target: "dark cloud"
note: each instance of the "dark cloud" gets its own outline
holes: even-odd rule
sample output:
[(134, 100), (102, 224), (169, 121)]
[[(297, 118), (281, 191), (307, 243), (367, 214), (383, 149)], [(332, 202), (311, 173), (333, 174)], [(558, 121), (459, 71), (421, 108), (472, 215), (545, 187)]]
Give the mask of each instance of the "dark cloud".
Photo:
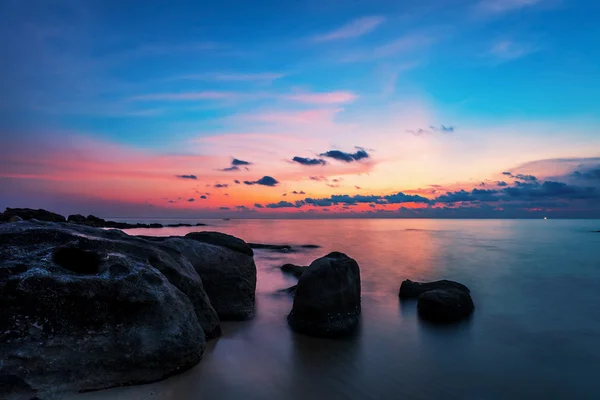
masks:
[(196, 180), (198, 179), (197, 176), (193, 175), (176, 175), (177, 178), (181, 179)]
[(269, 176), (265, 176), (256, 181), (244, 181), (244, 184), (248, 185), (252, 185), (256, 184), (265, 186), (269, 186), (271, 187), (276, 186), (279, 182), (275, 179)]
[(498, 186), (503, 187), (508, 186), (508, 184), (504, 181), (498, 181), (497, 184)]
[(228, 184), (224, 184), (216, 183), (218, 184), (214, 184), (213, 187), (216, 188), (227, 188), (228, 186)]
[(281, 201), (277, 203), (270, 203), (265, 206), (267, 208), (273, 209), (278, 208), (297, 208), (301, 207), (304, 203), (305, 202), (299, 201), (293, 203), (285, 201)]
[(534, 175), (517, 174), (516, 175), (511, 173), (512, 172), (503, 172), (502, 174), (510, 177), (514, 179), (517, 179), (530, 182), (535, 182), (537, 181), (537, 177), (533, 176)]
[(351, 162), (358, 161), (365, 158), (369, 158), (369, 154), (363, 149), (359, 149), (356, 153), (348, 153), (338, 150), (331, 150), (324, 153), (320, 154), (321, 157), (327, 157), (335, 159), (339, 161), (347, 162)]
[(206, 195), (202, 195), (201, 194), (200, 199), (207, 199), (207, 196)]
[(570, 185), (560, 182), (550, 181), (546, 181), (541, 184), (521, 184), (514, 187), (508, 187), (502, 190), (509, 198), (551, 198), (574, 199), (591, 199), (600, 198), (600, 195), (595, 187), (582, 187)]
[(325, 165), (327, 164), (326, 160), (314, 158), (307, 158), (295, 156), (292, 160), (292, 161), (306, 166)]
[(594, 169), (586, 171), (577, 171), (573, 172), (571, 176), (578, 179), (595, 180), (600, 180), (600, 168), (596, 168), (598, 169)]
[(310, 176), (309, 178), (310, 180), (319, 181), (323, 181), (327, 179), (323, 176)]
[(194, 202), (196, 200), (194, 198), (190, 198), (186, 201), (190, 202)]
[(236, 209), (240, 211), (249, 211), (251, 210), (247, 207), (243, 205), (240, 205), (236, 206)]
[(294, 191), (291, 193), (298, 195), (302, 195), (307, 194), (303, 191)]
[(263, 208), (263, 206), (261, 204), (257, 203), (255, 203), (254, 206), (256, 208)]
[(329, 199), (317, 199), (307, 198), (303, 201), (305, 201), (305, 203), (310, 205), (324, 207), (330, 206), (334, 203)]
[(240, 169), (239, 167), (234, 165), (234, 166), (229, 167), (227, 168), (219, 169), (219, 171), (228, 172), (235, 171), (239, 171)]
[(499, 199), (494, 196), (500, 192), (496, 190), (473, 189), (470, 193), (464, 190), (453, 192), (449, 192), (436, 198), (434, 202), (443, 203), (469, 202), (490, 201), (496, 201)]
[(240, 184), (240, 181), (238, 180), (234, 180), (235, 185), (236, 184)]
[(231, 164), (234, 166), (244, 166), (251, 165), (252, 163), (247, 161), (241, 160), (234, 158)]
[(219, 207), (220, 210), (230, 210), (230, 208), (228, 207)]
[(333, 195), (328, 198), (317, 199), (307, 198), (304, 200), (306, 204), (317, 206), (326, 206), (342, 204), (343, 205), (353, 205), (361, 203), (393, 204), (407, 203), (410, 202), (428, 204), (433, 204), (433, 201), (422, 196), (416, 195), (409, 195), (399, 192), (398, 193), (384, 196), (374, 195), (356, 195), (352, 196), (344, 194), (345, 195)]
[(360, 187), (356, 185), (355, 184), (355, 188), (358, 190), (362, 189), (360, 188), (362, 187)]
[(169, 203), (175, 203), (177, 202), (173, 200), (169, 200)]
[(283, 193), (282, 196), (283, 197), (287, 196), (287, 193)]
[(421, 129), (422, 128), (415, 130), (407, 130), (406, 132), (410, 133), (416, 136), (423, 136), (423, 135), (431, 133), (431, 130)]
[(455, 131), (455, 127), (453, 126), (449, 126), (441, 125), (438, 127), (434, 126), (430, 126), (430, 129), (435, 132), (450, 133), (456, 132)]

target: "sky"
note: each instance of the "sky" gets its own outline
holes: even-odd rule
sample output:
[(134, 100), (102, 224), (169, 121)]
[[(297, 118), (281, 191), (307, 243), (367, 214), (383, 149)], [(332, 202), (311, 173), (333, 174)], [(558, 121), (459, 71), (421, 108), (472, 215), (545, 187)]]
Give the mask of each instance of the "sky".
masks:
[(68, 0), (0, 0), (0, 207), (44, 208), (65, 214), (81, 213), (109, 217), (325, 218), (332, 217), (513, 218), (600, 218), (600, 23), (600, 2), (589, 0), (343, 0), (256, 1)]

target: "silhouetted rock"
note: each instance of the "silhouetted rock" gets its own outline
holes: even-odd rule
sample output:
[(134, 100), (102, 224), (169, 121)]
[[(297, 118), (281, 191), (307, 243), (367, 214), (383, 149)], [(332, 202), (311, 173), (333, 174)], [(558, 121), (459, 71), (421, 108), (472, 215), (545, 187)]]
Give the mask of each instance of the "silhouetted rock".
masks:
[[(189, 234), (184, 237), (146, 237), (146, 239), (154, 241), (170, 247), (182, 253), (191, 263), (201, 278), (211, 303), (221, 320), (240, 320), (252, 318), (254, 314), (256, 282), (256, 267), (252, 255), (247, 254), (250, 249), (242, 240), (235, 237), (223, 234), (215, 235), (216, 232), (206, 232), (210, 235)], [(196, 240), (196, 238), (213, 241), (211, 243)]]
[[(11, 390), (7, 397), (20, 395), (44, 398), (62, 398), (64, 393), (155, 381), (189, 368), (199, 361), (205, 348), (205, 329), (212, 335), (219, 334), (220, 328), (197, 273), (187, 259), (172, 248), (127, 235), (117, 230), (104, 230), (72, 224), (28, 221), (17, 224), (0, 225), (0, 355), (0, 379), (3, 390)], [(207, 323), (210, 311), (213, 315), (212, 324)]]
[(288, 273), (290, 273), (297, 277), (300, 277), (308, 267), (304, 266), (300, 266), (288, 263), (286, 264), (285, 264), (280, 267), (281, 271)]
[(249, 246), (253, 249), (263, 249), (277, 251), (286, 253), (290, 252), (294, 249), (289, 245), (278, 245), (266, 244), (252, 243), (248, 243)]
[(420, 316), (429, 321), (446, 323), (453, 322), (466, 317), (470, 315), (474, 309), (474, 305), (468, 290), (464, 290), (456, 288), (450, 288), (446, 289), (437, 289), (426, 291), (418, 296), (417, 308)]
[(166, 225), (169, 227), (191, 227), (194, 225), (190, 224), (183, 223), (180, 223), (176, 224), (172, 224)]
[(322, 246), (311, 244), (306, 244), (299, 247), (305, 248), (312, 249), (320, 248)]
[(443, 280), (431, 282), (424, 283), (416, 282), (409, 280), (404, 280), (401, 284), (399, 292), (399, 296), (403, 298), (416, 298), (421, 294), (428, 291), (438, 289), (456, 289), (465, 291), (469, 294), (469, 289), (464, 285), (457, 282), (452, 281), (448, 280)]
[(8, 220), (8, 222), (12, 223), (17, 222), (23, 221), (23, 219), (19, 216), (15, 215), (11, 217)]
[(293, 330), (313, 336), (334, 337), (350, 334), (354, 331), (358, 324), (361, 307), (361, 287), (359, 267), (355, 260), (342, 253), (334, 252), (312, 262), (300, 278), (297, 287), (292, 310), (288, 316), (288, 322)]
[(240, 252), (247, 255), (253, 256), (253, 250), (244, 240), (220, 232), (204, 231), (202, 232), (192, 232), (185, 235), (186, 238), (192, 239), (201, 242), (211, 244), (228, 248), (232, 250)]
[(76, 214), (72, 215), (69, 215), (67, 219), (68, 222), (78, 224), (85, 225), (87, 222), (87, 217), (84, 216), (80, 214)]
[(195, 224), (195, 226), (207, 226), (207, 224), (202, 223), (199, 223)]
[(6, 208), (6, 209), (0, 218), (0, 220), (7, 222), (13, 217), (17, 216), (25, 220), (35, 219), (40, 221), (59, 222), (67, 222), (64, 216), (46, 210), (40, 209), (36, 210), (27, 208)]

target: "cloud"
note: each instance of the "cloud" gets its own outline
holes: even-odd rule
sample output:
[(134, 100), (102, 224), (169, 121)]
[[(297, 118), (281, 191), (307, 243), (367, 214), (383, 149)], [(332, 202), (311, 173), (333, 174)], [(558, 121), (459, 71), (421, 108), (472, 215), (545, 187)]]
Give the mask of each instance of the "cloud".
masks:
[(346, 91), (278, 93), (270, 92), (245, 92), (223, 91), (197, 91), (195, 92), (176, 92), (152, 93), (134, 96), (129, 98), (130, 101), (167, 101), (171, 102), (202, 101), (253, 101), (265, 99), (278, 100), (285, 100), (308, 104), (326, 105), (337, 104), (341, 104), (351, 102), (358, 98), (356, 94)]
[(470, 193), (464, 190), (453, 192), (449, 192), (436, 198), (434, 202), (443, 203), (469, 202), (490, 201), (495, 201), (500, 200), (494, 196), (500, 192), (496, 190), (473, 189)]
[(254, 206), (256, 208), (263, 208), (263, 206), (261, 204), (257, 203), (255, 203)]
[(503, 189), (503, 192), (511, 198), (552, 198), (575, 199), (593, 199), (600, 198), (600, 195), (595, 187), (582, 187), (570, 185), (560, 182), (550, 181), (546, 181), (541, 184), (537, 183), (524, 183), (516, 186)]
[(196, 200), (194, 198), (190, 198), (186, 201), (190, 202), (194, 202)]
[(430, 130), (431, 129), (435, 132), (451, 133), (455, 132), (455, 127), (453, 126), (449, 126), (441, 125), (438, 127), (434, 126), (430, 126)]
[(510, 40), (501, 40), (492, 44), (489, 53), (491, 55), (502, 61), (508, 61), (517, 59), (538, 51), (535, 47), (529, 45), (521, 44), (515, 42)]
[(283, 99), (304, 103), (322, 105), (340, 104), (352, 102), (358, 98), (358, 96), (351, 92), (335, 91), (334, 92), (314, 93), (299, 93), (282, 96)]
[(360, 62), (376, 60), (390, 57), (428, 46), (437, 39), (429, 35), (415, 33), (403, 36), (384, 44), (359, 51), (354, 52), (338, 58), (339, 61), (344, 62)]
[(252, 163), (247, 161), (241, 160), (234, 158), (233, 159), (231, 163), (234, 166), (244, 166), (251, 165)]
[(381, 16), (369, 16), (356, 19), (339, 28), (324, 34), (318, 35), (312, 38), (313, 41), (318, 42), (323, 42), (342, 39), (355, 38), (366, 34), (372, 31), (385, 21), (385, 18)]
[(437, 133), (454, 133), (456, 129), (454, 126), (444, 126), (446, 125), (434, 126), (433, 125), (428, 128), (427, 129), (423, 128), (407, 130), (406, 132), (410, 133), (416, 136), (423, 136), (428, 134)]
[(207, 196), (206, 195), (202, 195), (201, 194), (200, 199), (207, 199)]
[(234, 183), (236, 184), (240, 184), (240, 181), (236, 179), (235, 181), (234, 179)]
[(582, 171), (575, 171), (570, 175), (573, 177), (578, 179), (595, 180), (600, 180), (600, 168), (596, 168), (598, 169), (593, 169), (586, 171), (580, 172)]
[(338, 150), (331, 150), (324, 153), (320, 154), (321, 157), (327, 157), (335, 159), (341, 161), (345, 162), (349, 162), (358, 161), (365, 158), (369, 158), (369, 154), (363, 149), (359, 149), (356, 153), (348, 153)]
[(270, 203), (265, 206), (267, 208), (273, 209), (278, 208), (299, 208), (302, 204), (303, 206), (304, 202), (300, 201), (293, 203), (285, 201), (281, 201), (277, 203)]
[(314, 158), (307, 158), (295, 156), (292, 160), (292, 161), (306, 166), (325, 165), (327, 164), (326, 160)]
[(295, 191), (295, 190), (291, 193), (298, 195), (302, 195), (307, 194), (303, 191)]
[(266, 186), (272, 186), (270, 187), (276, 186), (279, 182), (275, 179), (269, 176), (265, 176), (256, 181), (244, 181), (244, 184), (248, 185), (252, 185), (256, 184)]
[(190, 80), (222, 81), (237, 82), (270, 82), (284, 77), (286, 74), (278, 73), (236, 73), (215, 72), (213, 73), (182, 75), (173, 79)]
[(502, 14), (507, 12), (521, 9), (539, 4), (540, 4), (546, 0), (483, 0), (476, 5), (476, 10), (483, 13), (488, 14)]
[(498, 186), (503, 187), (508, 186), (508, 184), (504, 181), (498, 181), (497, 184)]
[(538, 180), (536, 176), (531, 175), (521, 174), (516, 174), (516, 175), (510, 172), (503, 172), (502, 174), (510, 177), (514, 179), (518, 179), (524, 181), (532, 182), (536, 182)]
[(309, 179), (315, 181), (325, 181), (327, 178), (323, 176), (310, 176)]
[(241, 169), (237, 166), (230, 166), (232, 167), (222, 168), (224, 169), (219, 169), (219, 171), (226, 172), (238, 171)]
[(182, 179), (196, 180), (198, 179), (197, 176), (193, 175), (176, 175), (177, 178)]
[(214, 188), (226, 188), (230, 185), (226, 184), (222, 184), (218, 183), (213, 185)]
[(218, 208), (221, 210), (230, 210), (230, 208), (229, 207), (225, 207), (223, 206)]
[(401, 192), (389, 195), (355, 195), (351, 196), (346, 194), (340, 195), (333, 195), (328, 198), (315, 199), (313, 198), (307, 198), (303, 201), (307, 204), (317, 206), (326, 207), (339, 204), (346, 205), (355, 205), (361, 203), (391, 204), (412, 203), (433, 204), (432, 200), (419, 195), (408, 195)]

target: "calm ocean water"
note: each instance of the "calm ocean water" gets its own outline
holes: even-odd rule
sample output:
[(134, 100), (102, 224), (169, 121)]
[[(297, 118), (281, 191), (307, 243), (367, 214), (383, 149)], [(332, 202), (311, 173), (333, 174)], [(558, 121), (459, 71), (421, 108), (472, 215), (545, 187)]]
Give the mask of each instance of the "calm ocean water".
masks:
[[(439, 399), (600, 399), (600, 232), (600, 220), (419, 220), (355, 219), (351, 220), (207, 220), (211, 227), (131, 230), (130, 234), (179, 235), (196, 230), (217, 230), (235, 235), (247, 241), (275, 244), (317, 244), (323, 247), (285, 254), (256, 250), (258, 277), (256, 318), (251, 321), (223, 324), (224, 336), (210, 343), (201, 363), (189, 371), (161, 382), (140, 386), (114, 389), (75, 396), (79, 400), (110, 399)], [(292, 333), (285, 322), (293, 299), (276, 291), (296, 284), (296, 279), (282, 274), (278, 267), (287, 261), (305, 265), (332, 250), (343, 251), (359, 262), (362, 280), (362, 317), (359, 335), (343, 340), (318, 339)], [(419, 320), (414, 301), (398, 301), (398, 291), (401, 281), (407, 278), (426, 281), (446, 278), (460, 281), (471, 288), (476, 310), (470, 320), (452, 326), (435, 326)], [(157, 221), (165, 223), (186, 221)]]

